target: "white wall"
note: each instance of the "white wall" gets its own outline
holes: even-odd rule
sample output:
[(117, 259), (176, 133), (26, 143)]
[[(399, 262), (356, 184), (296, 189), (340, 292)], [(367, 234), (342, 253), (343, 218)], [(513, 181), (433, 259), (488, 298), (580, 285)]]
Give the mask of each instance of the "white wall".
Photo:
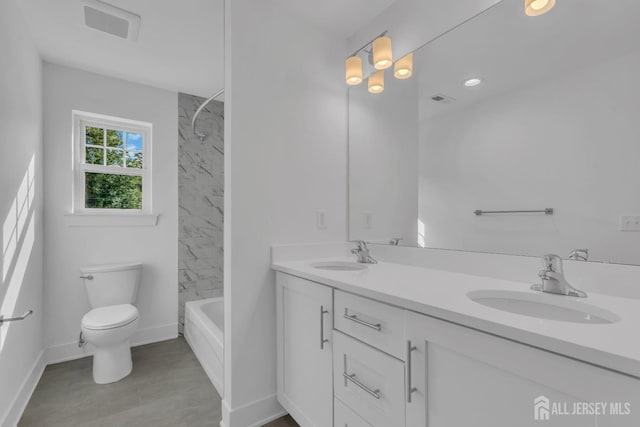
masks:
[[(176, 93), (47, 63), (44, 68), (44, 131), (45, 221), (46, 337), (50, 360), (59, 360), (81, 354), (76, 345), (80, 328), (81, 317), (90, 309), (79, 271), (82, 266), (128, 261), (141, 261), (144, 265), (137, 306), (140, 312), (139, 332), (133, 342), (153, 341), (177, 336), (178, 230), (177, 160), (178, 146), (178, 97)], [(73, 109), (153, 123), (152, 155), (153, 211), (161, 216), (156, 227), (70, 227), (66, 215), (72, 211), (72, 113)]]
[(28, 398), (33, 384), (24, 382), (38, 377), (42, 368), (38, 363), (43, 347), (43, 279), (42, 166), (42, 65), (36, 49), (25, 31), (26, 26), (16, 0), (0, 1), (0, 130), (2, 150), (0, 158), (0, 240), (2, 247), (0, 253), (0, 314), (6, 318), (20, 315), (28, 309), (33, 309), (35, 314), (21, 322), (0, 325), (0, 425), (15, 425)]
[[(279, 414), (281, 409), (275, 400), (276, 386), (276, 351), (275, 274), (270, 269), (270, 245), (277, 243), (344, 240), (346, 236), (346, 167), (347, 163), (346, 88), (344, 84), (343, 63), (345, 56), (345, 42), (291, 14), (277, 1), (228, 0), (225, 4), (226, 12), (225, 179), (225, 377), (223, 411), (223, 424), (229, 427), (248, 426)], [(316, 210), (327, 210), (327, 230), (316, 230)]]
[(392, 40), (394, 57), (399, 58), (423, 45), (437, 36), (471, 18), (491, 6), (499, 2), (501, 0), (396, 0), (392, 5), (368, 24), (362, 27), (348, 39), (348, 51), (352, 52), (371, 40), (385, 30), (389, 31), (389, 36)]
[(365, 83), (349, 88), (349, 240), (388, 242), (392, 238), (402, 238), (402, 245), (417, 245), (418, 193), (418, 172), (419, 157), (418, 78), (400, 80), (393, 77), (393, 67), (385, 72), (385, 91), (379, 94), (370, 94)]
[[(588, 67), (552, 77), (422, 122), (420, 144), (420, 217), (426, 227), (426, 243), (429, 247), (518, 254), (541, 254), (554, 252), (566, 257), (573, 248), (590, 248), (590, 259), (618, 263), (640, 264), (640, 233), (620, 231), (620, 215), (640, 215), (640, 200), (637, 196), (640, 179), (640, 131), (637, 114), (640, 109), (640, 89), (631, 83), (640, 72), (640, 51)], [(471, 213), (476, 209), (493, 210), (541, 209), (547, 207), (555, 208), (554, 215), (475, 216)]]

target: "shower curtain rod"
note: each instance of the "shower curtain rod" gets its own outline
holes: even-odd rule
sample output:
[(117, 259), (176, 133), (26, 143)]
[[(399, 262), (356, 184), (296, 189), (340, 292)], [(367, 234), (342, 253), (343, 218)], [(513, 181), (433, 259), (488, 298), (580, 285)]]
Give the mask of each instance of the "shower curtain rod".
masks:
[(206, 139), (208, 135), (204, 133), (200, 132), (196, 129), (196, 121), (198, 116), (203, 109), (208, 104), (220, 95), (224, 94), (225, 89), (223, 88), (217, 92), (212, 96), (203, 102), (200, 106), (196, 111), (193, 117), (192, 122), (192, 130), (194, 135), (196, 135), (202, 142)]

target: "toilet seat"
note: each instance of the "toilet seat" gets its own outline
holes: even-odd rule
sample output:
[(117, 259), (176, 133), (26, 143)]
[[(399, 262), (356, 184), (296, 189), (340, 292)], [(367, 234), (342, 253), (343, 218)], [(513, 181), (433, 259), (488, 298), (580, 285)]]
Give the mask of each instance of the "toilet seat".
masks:
[(104, 330), (113, 329), (125, 326), (135, 321), (139, 315), (137, 308), (130, 304), (120, 304), (118, 305), (114, 305), (96, 308), (90, 311), (83, 316), (81, 323), (82, 328), (90, 330)]

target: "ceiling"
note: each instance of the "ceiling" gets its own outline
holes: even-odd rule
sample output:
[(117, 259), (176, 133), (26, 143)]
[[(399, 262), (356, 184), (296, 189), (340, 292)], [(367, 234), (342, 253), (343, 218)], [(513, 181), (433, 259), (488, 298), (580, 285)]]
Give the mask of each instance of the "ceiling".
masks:
[(208, 97), (224, 86), (223, 0), (106, 0), (110, 4), (142, 16), (138, 42), (131, 42), (84, 27), (81, 0), (22, 0), (21, 2), (34, 41), (43, 58), (47, 61), (170, 90)]
[(344, 37), (345, 39), (353, 34), (396, 1), (397, 0), (323, 0), (315, 2), (300, 0), (275, 0), (281, 5), (293, 11), (307, 20), (322, 28), (326, 29)]
[[(44, 60), (67, 66), (170, 90), (208, 97), (224, 86), (224, 0), (106, 0), (105, 2), (141, 16), (140, 35), (135, 43), (84, 27), (82, 0), (22, 0), (21, 3), (36, 45)], [(393, 3), (396, 0), (324, 0), (320, 2), (293, 0), (271, 0), (277, 5), (326, 30), (346, 38)]]
[[(591, 65), (600, 63), (638, 49), (637, 34), (640, 27), (640, 3), (636, 0), (617, 0), (613, 2), (605, 2), (598, 0), (564, 0), (546, 15), (534, 18), (525, 15), (520, 1), (505, 0), (456, 29), (416, 51), (415, 68), (420, 80), (420, 91), (425, 103), (421, 105), (421, 114), (425, 117), (431, 117), (465, 107), (520, 88), (529, 87), (534, 83), (555, 76), (566, 75)], [(479, 77), (483, 79), (482, 85), (472, 88), (465, 88), (462, 82), (471, 77)], [(430, 102), (431, 96), (443, 94), (457, 101), (449, 104)]]

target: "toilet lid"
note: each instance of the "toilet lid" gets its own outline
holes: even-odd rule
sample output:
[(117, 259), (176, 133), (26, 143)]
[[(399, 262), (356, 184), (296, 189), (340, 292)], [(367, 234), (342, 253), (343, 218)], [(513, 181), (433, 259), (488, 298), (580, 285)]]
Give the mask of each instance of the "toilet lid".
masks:
[(101, 330), (117, 328), (128, 324), (137, 319), (139, 314), (137, 308), (130, 304), (122, 304), (116, 305), (95, 308), (84, 315), (81, 322), (82, 327), (93, 330)]

